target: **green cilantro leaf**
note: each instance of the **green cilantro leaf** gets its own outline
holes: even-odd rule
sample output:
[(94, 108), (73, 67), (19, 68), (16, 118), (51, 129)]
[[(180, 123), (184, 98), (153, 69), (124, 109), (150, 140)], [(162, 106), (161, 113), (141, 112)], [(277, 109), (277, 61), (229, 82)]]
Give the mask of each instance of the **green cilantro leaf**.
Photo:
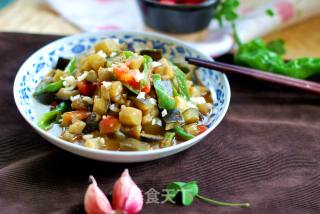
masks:
[(274, 16), (275, 13), (274, 12), (272, 9), (267, 9), (266, 12), (266, 14), (270, 16), (270, 17)]
[(236, 10), (240, 4), (239, 0), (222, 0), (215, 11), (214, 18), (218, 20), (220, 26), (224, 25), (223, 24), (223, 21), (226, 20), (231, 22), (237, 19), (238, 17)]
[(166, 201), (168, 201), (172, 203), (174, 203), (174, 199), (178, 199), (177, 198), (178, 193), (181, 193), (181, 201), (182, 205), (187, 206), (191, 205), (195, 198), (199, 198), (201, 200), (214, 205), (219, 206), (241, 207), (250, 207), (250, 203), (237, 203), (223, 202), (212, 199), (199, 195), (199, 188), (196, 181), (191, 181), (189, 182), (173, 182), (169, 183), (166, 187), (167, 193), (166, 197)]

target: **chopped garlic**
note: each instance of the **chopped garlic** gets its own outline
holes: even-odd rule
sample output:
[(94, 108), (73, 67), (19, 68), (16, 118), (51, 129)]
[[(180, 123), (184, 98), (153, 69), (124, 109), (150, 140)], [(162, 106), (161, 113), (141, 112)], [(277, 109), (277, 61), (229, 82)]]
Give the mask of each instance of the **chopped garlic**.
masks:
[(112, 83), (108, 81), (104, 81), (103, 80), (102, 84), (107, 90), (110, 86), (111, 88)]
[(144, 77), (143, 73), (142, 73), (138, 70), (137, 69), (136, 75), (134, 77), (137, 82), (138, 82), (143, 79), (144, 79)]
[(162, 121), (161, 120), (157, 118), (153, 118), (152, 121), (152, 125), (157, 125), (162, 126)]
[(139, 93), (136, 98), (139, 99), (145, 99), (145, 92), (139, 92)]
[(152, 68), (156, 68), (157, 67), (162, 66), (162, 63), (155, 61), (153, 61), (152, 64)]
[(157, 100), (153, 98), (150, 98), (148, 99), (151, 104), (156, 105), (157, 104)]
[(101, 50), (97, 52), (97, 54), (104, 58), (106, 58), (108, 56)]
[(68, 76), (64, 78), (63, 85), (67, 88), (72, 88), (72, 89), (76, 87), (76, 83), (77, 83), (76, 79), (72, 76)]
[(82, 138), (85, 140), (92, 139), (93, 137), (93, 135), (91, 134), (85, 134), (87, 135), (83, 135)]
[(110, 110), (114, 112), (119, 112), (120, 109), (114, 104), (113, 104), (111, 105), (110, 106)]
[(165, 109), (161, 112), (161, 116), (164, 117), (168, 114), (166, 109)]
[[(196, 105), (189, 101), (187, 101), (186, 104), (188, 108), (197, 108)], [(184, 110), (186, 110), (185, 108)]]
[(204, 97), (190, 97), (190, 100), (192, 104), (196, 105), (206, 103), (206, 99), (205, 101)]
[(78, 81), (82, 81), (86, 79), (85, 78), (88, 76), (88, 72), (86, 70), (83, 74), (78, 77), (77, 78)]
[(96, 137), (98, 138), (91, 138), (86, 140), (84, 144), (85, 147), (99, 149), (105, 145), (105, 141), (104, 138), (100, 137)]
[(90, 105), (94, 104), (93, 103), (93, 99), (91, 97), (87, 96), (83, 96), (82, 99), (82, 100), (86, 102)]
[(110, 55), (110, 57), (114, 57), (118, 54), (116, 52), (112, 52)]
[(77, 100), (81, 98), (82, 97), (78, 94), (78, 95), (72, 96), (71, 95), (70, 100), (73, 101)]

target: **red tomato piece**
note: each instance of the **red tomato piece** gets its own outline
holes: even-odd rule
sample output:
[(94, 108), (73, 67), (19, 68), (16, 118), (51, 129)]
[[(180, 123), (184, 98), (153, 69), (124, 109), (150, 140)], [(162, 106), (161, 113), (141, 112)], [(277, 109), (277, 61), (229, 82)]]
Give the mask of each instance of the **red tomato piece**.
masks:
[(140, 89), (140, 85), (138, 81), (137, 83), (135, 76), (137, 75), (136, 71), (132, 70), (128, 70), (130, 69), (125, 65), (123, 64), (119, 66), (113, 68), (114, 72), (114, 76), (120, 81), (131, 86), (134, 89), (138, 90)]
[(104, 116), (100, 122), (99, 125), (99, 130), (101, 134), (108, 134), (113, 133), (119, 130), (121, 126), (121, 124), (118, 119), (112, 116)]
[(92, 96), (94, 93), (97, 86), (96, 83), (91, 83), (85, 80), (81, 81), (77, 83), (77, 87), (81, 95), (88, 96)]
[(198, 135), (204, 132), (208, 129), (207, 126), (203, 125), (198, 125), (197, 127), (198, 131), (197, 135), (198, 133)]

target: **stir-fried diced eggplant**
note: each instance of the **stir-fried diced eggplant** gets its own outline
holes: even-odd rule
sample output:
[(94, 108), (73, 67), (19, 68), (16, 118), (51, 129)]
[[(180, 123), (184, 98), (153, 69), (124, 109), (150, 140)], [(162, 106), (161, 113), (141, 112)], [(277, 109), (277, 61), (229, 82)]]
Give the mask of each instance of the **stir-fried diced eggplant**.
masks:
[(99, 122), (101, 118), (102, 117), (98, 115), (94, 112), (92, 112), (86, 120), (86, 125), (83, 131), (85, 133), (90, 133), (98, 129), (99, 127)]
[(198, 109), (194, 108), (190, 108), (186, 110), (182, 113), (182, 115), (184, 120), (186, 124), (198, 122), (200, 118), (199, 111)]
[(150, 146), (148, 143), (140, 141), (136, 139), (132, 138), (126, 138), (120, 142), (120, 150), (123, 151), (143, 151), (150, 150), (151, 147)]
[(159, 142), (163, 140), (163, 137), (160, 135), (155, 135), (143, 133), (140, 134), (140, 139), (146, 142)]
[(173, 145), (174, 144), (174, 140), (175, 134), (174, 132), (165, 132), (163, 139), (160, 144), (160, 147), (163, 148), (169, 147)]
[(64, 57), (59, 57), (57, 63), (55, 67), (55, 69), (64, 70), (66, 68), (70, 61), (70, 59), (62, 58)]
[(128, 136), (136, 138), (139, 138), (142, 128), (142, 126), (141, 125), (135, 126), (128, 126), (122, 125), (121, 127), (121, 131)]
[(185, 122), (179, 110), (177, 109), (172, 109), (174, 110), (169, 110), (167, 111), (167, 115), (163, 117), (164, 122), (165, 120), (166, 125), (165, 130), (169, 130), (184, 123)]
[(119, 151), (142, 151), (168, 147), (193, 138), (207, 130), (206, 119), (213, 106), (208, 89), (195, 83), (195, 67), (187, 64), (182, 57), (174, 62), (164, 57), (161, 50), (152, 49), (152, 43), (135, 43), (128, 48), (114, 39), (106, 39), (94, 44), (90, 51), (80, 56), (75, 56), (69, 59), (60, 57), (55, 67), (43, 79), (32, 95), (42, 103), (52, 105), (51, 111), (47, 112), (38, 120), (38, 126), (45, 130), (51, 128), (54, 122), (59, 123), (63, 131), (61, 137), (65, 140), (78, 143), (89, 148)]
[(191, 134), (193, 135), (197, 135), (198, 131), (198, 127), (197, 123), (190, 123), (192, 124), (188, 124), (183, 127), (186, 132)]
[(185, 73), (193, 72), (196, 68), (194, 65), (189, 64), (184, 60), (180, 60), (178, 61), (174, 61), (173, 63)]
[(135, 97), (131, 96), (128, 98), (133, 102), (134, 106), (138, 108), (143, 111), (148, 111), (152, 109), (153, 107), (154, 109), (155, 103), (150, 102), (150, 99), (139, 99)]
[(34, 97), (40, 102), (40, 103), (45, 104), (47, 105), (52, 103), (55, 99), (55, 95), (52, 93), (44, 93), (46, 94), (41, 94), (37, 96)]
[(161, 59), (162, 57), (162, 52), (161, 50), (153, 49), (142, 49), (144, 50), (140, 50), (140, 55), (147, 55), (151, 57), (154, 61), (157, 61)]
[(163, 117), (163, 120), (167, 123), (184, 123), (184, 120), (179, 110), (177, 109), (172, 109), (174, 110), (169, 110), (167, 111), (167, 115)]

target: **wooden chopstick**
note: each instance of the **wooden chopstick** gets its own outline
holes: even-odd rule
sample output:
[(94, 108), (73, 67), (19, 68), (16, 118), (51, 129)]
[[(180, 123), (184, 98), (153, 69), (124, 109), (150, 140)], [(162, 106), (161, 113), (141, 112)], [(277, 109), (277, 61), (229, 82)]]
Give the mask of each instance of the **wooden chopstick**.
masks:
[(223, 73), (238, 74), (255, 78), (261, 80), (282, 85), (307, 91), (320, 95), (320, 84), (315, 82), (304, 80), (297, 79), (277, 74), (262, 71), (245, 67), (228, 64), (226, 63), (216, 62), (189, 57), (185, 57), (186, 61), (194, 65), (211, 69), (215, 69)]

